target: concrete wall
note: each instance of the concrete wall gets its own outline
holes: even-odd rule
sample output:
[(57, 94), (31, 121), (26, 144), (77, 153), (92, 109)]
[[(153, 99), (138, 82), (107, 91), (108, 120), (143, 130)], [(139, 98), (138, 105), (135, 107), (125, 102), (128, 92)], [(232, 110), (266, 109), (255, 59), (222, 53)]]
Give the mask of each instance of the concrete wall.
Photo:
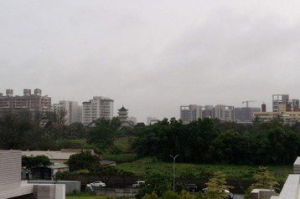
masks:
[(273, 196), (277, 195), (274, 190), (264, 189), (253, 189), (250, 195), (250, 198), (253, 199), (269, 199)]
[(8, 151), (0, 150), (0, 199), (5, 199), (15, 197), (25, 199), (65, 199), (65, 184), (53, 185), (38, 185), (29, 184), (25, 181), (21, 181), (21, 151), (17, 151), (9, 150)]
[(19, 151), (14, 151), (10, 150), (8, 151), (0, 150), (0, 192), (3, 191), (11, 190), (20, 187), (21, 179), (21, 152)]
[(78, 192), (82, 191), (81, 190), (81, 182), (79, 181), (54, 181), (38, 180), (31, 180), (33, 181), (29, 181), (28, 183), (33, 184), (55, 184), (60, 185), (58, 184), (63, 184), (65, 185), (65, 189), (66, 193), (73, 193), (74, 191), (74, 190)]

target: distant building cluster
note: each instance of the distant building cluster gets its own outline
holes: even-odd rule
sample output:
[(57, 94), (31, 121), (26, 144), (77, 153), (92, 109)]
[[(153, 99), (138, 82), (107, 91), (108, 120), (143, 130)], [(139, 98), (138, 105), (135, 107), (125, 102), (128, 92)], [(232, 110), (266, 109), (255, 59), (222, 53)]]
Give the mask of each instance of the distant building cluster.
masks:
[(239, 123), (252, 123), (253, 119), (257, 117), (260, 121), (267, 122), (275, 118), (279, 118), (283, 120), (286, 124), (295, 124), (296, 122), (300, 122), (300, 103), (299, 99), (290, 99), (288, 94), (273, 94), (272, 97), (272, 112), (267, 112), (266, 104), (264, 102), (261, 106), (261, 108), (257, 107), (249, 107), (249, 102), (255, 102), (253, 101), (245, 101), (246, 107), (238, 107), (223, 105), (215, 105), (217, 106), (207, 105), (203, 106), (197, 105), (192, 105), (180, 106), (180, 119), (186, 124), (199, 119), (208, 118), (216, 118), (222, 121), (233, 121)]
[(198, 105), (188, 105), (184, 106), (180, 106), (180, 119), (186, 124), (199, 119), (199, 118), (203, 119), (204, 118), (216, 118), (222, 121), (234, 121), (243, 123), (246, 122), (251, 122), (253, 118), (253, 111), (256, 110), (261, 110), (258, 108), (252, 108), (248, 107), (242, 108), (234, 108), (234, 106), (222, 105), (215, 105), (217, 106), (209, 105), (202, 106)]
[(275, 118), (279, 118), (283, 120), (285, 123), (290, 124), (295, 124), (296, 122), (300, 122), (300, 116), (299, 99), (289, 99), (289, 95), (285, 94), (275, 94), (273, 95), (272, 96), (272, 112), (268, 112), (267, 113), (265, 104), (262, 105), (262, 111), (260, 112), (254, 112), (254, 117), (258, 117), (261, 121), (266, 122), (267, 122)]
[[(79, 122), (87, 126), (99, 118), (112, 119), (114, 115), (114, 100), (106, 97), (100, 96), (95, 96), (91, 99), (82, 103), (82, 105), (78, 104), (78, 102), (74, 101), (63, 100), (53, 104), (51, 102), (51, 97), (46, 95), (42, 97), (42, 90), (37, 88), (36, 88), (32, 94), (31, 89), (23, 89), (23, 96), (15, 95), (13, 89), (6, 89), (6, 95), (0, 92), (0, 116), (7, 112), (11, 112), (16, 113), (24, 110), (29, 111), (34, 116), (38, 113), (55, 112), (59, 114), (60, 112), (64, 112), (64, 124), (68, 125)], [(123, 107), (119, 110), (119, 118), (125, 126), (127, 125), (134, 126), (137, 122), (135, 117), (128, 117), (128, 110)]]
[[(14, 95), (13, 89), (6, 89), (6, 94), (0, 93), (0, 116), (7, 112), (17, 113), (26, 110), (32, 113), (32, 117), (36, 117), (37, 113), (42, 114), (48, 112), (53, 112), (57, 113), (64, 112), (64, 124), (69, 125), (73, 123), (81, 123), (86, 126), (88, 126), (96, 120), (100, 118), (111, 119), (114, 117), (114, 100), (103, 96), (95, 96), (91, 99), (80, 104), (75, 101), (62, 100), (57, 103), (51, 104), (51, 98), (47, 95), (42, 95), (42, 90), (37, 88), (32, 93), (31, 89), (23, 89), (23, 95)], [(214, 106), (212, 105), (199, 105), (193, 104), (180, 106), (180, 118), (184, 124), (204, 118), (215, 118), (224, 121), (243, 123), (251, 123), (256, 116), (262, 121), (267, 122), (275, 118), (281, 118), (285, 123), (292, 124), (300, 121), (300, 99), (290, 99), (288, 94), (274, 94), (272, 97), (272, 111), (267, 113), (266, 105), (264, 102), (261, 107), (249, 107), (249, 103), (255, 101), (245, 101), (247, 107), (237, 107), (219, 104)], [(118, 117), (122, 123), (122, 126), (134, 126), (137, 122), (137, 118), (128, 116), (128, 110), (123, 105), (118, 111)], [(147, 117), (147, 125), (151, 125), (157, 123), (159, 120), (155, 117)], [(46, 123), (42, 119), (41, 123)]]

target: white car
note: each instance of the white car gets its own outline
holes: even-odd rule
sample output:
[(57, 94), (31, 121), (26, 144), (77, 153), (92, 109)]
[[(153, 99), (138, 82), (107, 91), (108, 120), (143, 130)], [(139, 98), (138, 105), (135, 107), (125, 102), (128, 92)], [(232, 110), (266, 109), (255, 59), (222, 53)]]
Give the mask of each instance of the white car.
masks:
[(100, 181), (96, 181), (90, 184), (92, 187), (106, 187), (106, 184), (104, 182)]
[(138, 188), (140, 185), (145, 184), (145, 181), (136, 181), (132, 186), (132, 188)]
[[(228, 190), (222, 190), (226, 193), (229, 194), (228, 199), (233, 199), (233, 194)], [(203, 188), (202, 190), (205, 194), (207, 192), (207, 188)]]

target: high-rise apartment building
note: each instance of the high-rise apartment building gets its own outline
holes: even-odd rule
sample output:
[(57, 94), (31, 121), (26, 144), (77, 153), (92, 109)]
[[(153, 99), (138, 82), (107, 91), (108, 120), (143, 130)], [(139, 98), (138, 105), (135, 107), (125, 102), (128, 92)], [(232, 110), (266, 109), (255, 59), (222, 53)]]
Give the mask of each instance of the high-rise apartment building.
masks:
[(180, 118), (184, 124), (190, 123), (190, 122), (198, 120), (200, 118), (202, 118), (202, 106), (194, 105), (189, 105), (187, 106), (180, 106)]
[(0, 115), (3, 115), (6, 111), (10, 111), (15, 112), (27, 110), (31, 112), (33, 115), (38, 112), (42, 112), (51, 111), (51, 97), (47, 96), (42, 96), (42, 90), (40, 89), (35, 89), (33, 94), (31, 93), (31, 89), (24, 89), (23, 92), (23, 96), (17, 96), (19, 95), (14, 96), (13, 91), (12, 89), (7, 89), (6, 91), (6, 95), (4, 96), (1, 92), (0, 95)]
[(253, 113), (256, 112), (260, 112), (261, 110), (260, 108), (254, 107), (243, 107), (241, 108), (235, 108), (234, 111), (235, 121), (238, 123), (252, 123), (253, 119)]
[(202, 110), (202, 118), (214, 118), (215, 113), (214, 110), (214, 106), (210, 105), (205, 105), (203, 109)]
[(234, 121), (234, 108), (233, 106), (219, 105), (214, 106), (210, 105), (201, 106), (197, 105), (189, 105), (187, 106), (180, 106), (180, 118), (184, 124), (187, 124), (193, 121), (197, 121), (200, 117), (201, 119), (206, 118), (215, 118), (219, 119), (223, 121)]
[(278, 106), (281, 104), (288, 104), (289, 102), (289, 95), (285, 94), (273, 94), (272, 97), (272, 102), (273, 112), (278, 112)]
[(81, 122), (81, 113), (80, 113), (82, 109), (78, 106), (78, 102), (72, 101), (60, 101), (59, 103), (55, 104), (53, 104), (52, 108), (54, 112), (58, 112), (58, 114), (60, 110), (64, 110), (66, 112), (65, 119), (65, 124), (68, 125), (73, 124), (71, 123)]
[(214, 118), (217, 118), (223, 121), (234, 121), (234, 107), (232, 106), (220, 105), (216, 105), (214, 108)]
[(290, 103), (291, 103), (292, 111), (300, 111), (299, 104), (300, 104), (299, 99), (292, 99)]
[(95, 96), (95, 97), (87, 102), (83, 102), (82, 105), (82, 123), (85, 125), (87, 125), (96, 120), (99, 118), (112, 119), (113, 115), (113, 100), (105, 97), (99, 96)]

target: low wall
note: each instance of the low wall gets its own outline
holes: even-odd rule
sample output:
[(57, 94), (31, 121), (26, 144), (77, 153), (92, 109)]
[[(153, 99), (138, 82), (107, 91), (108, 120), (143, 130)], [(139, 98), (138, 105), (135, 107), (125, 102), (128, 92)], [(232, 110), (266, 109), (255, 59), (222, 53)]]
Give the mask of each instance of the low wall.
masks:
[(32, 180), (27, 182), (30, 184), (63, 184), (65, 185), (65, 189), (67, 194), (71, 193), (75, 192), (73, 191), (80, 192), (81, 190), (81, 182), (79, 181), (55, 181), (39, 180)]

